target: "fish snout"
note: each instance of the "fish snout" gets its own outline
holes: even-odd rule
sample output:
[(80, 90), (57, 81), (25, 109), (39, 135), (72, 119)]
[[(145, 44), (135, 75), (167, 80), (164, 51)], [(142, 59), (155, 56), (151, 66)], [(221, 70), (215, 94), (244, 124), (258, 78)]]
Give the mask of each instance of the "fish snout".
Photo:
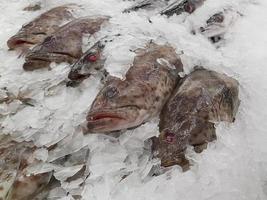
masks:
[(50, 64), (51, 63), (43, 60), (27, 60), (23, 65), (23, 69), (26, 71), (32, 71), (38, 69), (49, 67)]
[(19, 34), (14, 36), (13, 36), (7, 41), (7, 45), (11, 51), (12, 50), (13, 50), (17, 48), (30, 46), (34, 45), (34, 42), (30, 41), (25, 34)]

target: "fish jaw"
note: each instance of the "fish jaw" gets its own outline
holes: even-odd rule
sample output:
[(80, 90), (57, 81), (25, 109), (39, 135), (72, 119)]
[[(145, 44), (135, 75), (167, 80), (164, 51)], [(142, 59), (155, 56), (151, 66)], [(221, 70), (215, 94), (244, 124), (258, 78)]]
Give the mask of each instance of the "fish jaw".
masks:
[(75, 58), (70, 55), (62, 53), (42, 53), (32, 52), (26, 56), (26, 61), (23, 65), (23, 69), (26, 71), (32, 71), (38, 69), (45, 68), (49, 67), (51, 62), (59, 63), (64, 62), (71, 63), (75, 62), (76, 58)]
[(143, 122), (146, 118), (145, 112), (134, 106), (128, 106), (126, 107), (108, 110), (90, 111), (87, 116), (86, 121), (87, 119), (87, 132), (90, 133), (103, 133), (115, 131), (122, 130), (130, 128), (137, 126)]
[(33, 41), (28, 39), (23, 35), (19, 36), (21, 35), (16, 35), (12, 37), (7, 41), (7, 46), (8, 46), (10, 50), (19, 49), (26, 49), (24, 48), (28, 49), (34, 45), (37, 44)]

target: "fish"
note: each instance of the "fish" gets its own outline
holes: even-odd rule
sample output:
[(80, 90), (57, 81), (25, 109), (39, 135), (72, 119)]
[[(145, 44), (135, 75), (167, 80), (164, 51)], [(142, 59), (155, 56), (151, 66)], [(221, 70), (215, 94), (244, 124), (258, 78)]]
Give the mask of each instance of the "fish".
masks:
[(44, 41), (36, 46), (31, 50), (27, 53), (23, 67), (24, 70), (29, 71), (42, 68), (49, 67), (50, 63), (53, 62), (57, 63), (66, 62), (72, 64), (80, 58), (83, 54), (82, 49), (82, 43), (83, 35), (92, 35), (98, 31), (99, 31), (101, 27), (104, 22), (108, 21), (109, 17), (105, 16), (92, 16), (90, 17), (84, 17), (76, 19), (68, 23), (60, 28), (60, 29), (50, 36), (46, 37)]
[(102, 54), (103, 54), (103, 50), (105, 46), (104, 42), (100, 40), (97, 42), (83, 54), (81, 58), (71, 66), (71, 69), (67, 77), (71, 80), (67, 83), (67, 86), (73, 86), (77, 85), (87, 78), (91, 75), (102, 69), (105, 61), (105, 59)]
[(202, 34), (206, 37), (213, 43), (217, 43), (223, 39), (225, 33), (226, 33), (230, 26), (231, 26), (234, 24), (238, 17), (242, 16), (242, 14), (238, 12), (233, 9), (223, 9), (223, 11), (221, 11), (217, 12), (210, 17), (206, 22), (205, 26), (199, 28), (200, 33)]
[(22, 26), (22, 28), (13, 36), (7, 41), (7, 45), (11, 51), (12, 50), (27, 51), (27, 50), (35, 45), (40, 43), (44, 41), (45, 38), (53, 33), (57, 30), (62, 26), (64, 22), (69, 21), (74, 19), (73, 12), (74, 10), (78, 8), (78, 5), (74, 4), (66, 4), (68, 5), (64, 5), (57, 7), (53, 8), (42, 14), (30, 22)]
[(133, 11), (137, 11), (141, 9), (147, 9), (145, 10), (151, 9), (151, 10), (155, 9), (159, 7), (166, 6), (168, 1), (169, 0), (140, 0), (142, 1), (138, 1), (135, 3), (130, 7), (124, 10), (123, 9), (123, 13), (129, 13)]
[(148, 121), (157, 115), (160, 111), (175, 87), (176, 84), (180, 78), (179, 73), (183, 71), (183, 65), (179, 56), (173, 47), (168, 44), (163, 45), (159, 45), (151, 41), (145, 48), (137, 49), (133, 64), (127, 72), (124, 80), (114, 77), (108, 77), (104, 86), (100, 91), (92, 104), (87, 116), (87, 128), (86, 133), (104, 133), (123, 130), (136, 127)]
[(1, 170), (0, 175), (0, 199), (7, 200), (26, 200), (31, 199), (46, 186), (49, 182), (53, 172), (42, 173), (42, 174), (31, 175), (27, 174), (27, 168), (39, 162), (38, 160), (34, 159), (32, 155), (36, 148), (31, 142), (18, 142), (14, 140), (9, 136), (4, 135), (0, 135), (0, 151), (1, 161), (0, 166)]
[(175, 14), (178, 15), (179, 15), (185, 12), (190, 14), (192, 13), (198, 8), (203, 5), (203, 4), (205, 0), (178, 0), (171, 4), (166, 8), (160, 12), (161, 15), (165, 15), (169, 17)]
[(204, 150), (209, 142), (216, 140), (216, 135), (215, 124), (222, 121), (231, 123), (234, 122), (235, 118), (240, 102), (238, 95), (239, 93), (239, 85), (238, 81), (224, 74), (209, 70), (202, 67), (197, 67), (179, 83), (168, 101), (165, 105), (160, 114), (159, 130), (161, 134), (156, 138), (152, 138), (152, 149), (154, 157), (161, 159), (161, 166), (168, 167), (175, 165), (180, 165), (185, 172), (189, 167), (189, 162), (185, 157), (185, 152), (188, 145), (192, 145), (198, 154)]

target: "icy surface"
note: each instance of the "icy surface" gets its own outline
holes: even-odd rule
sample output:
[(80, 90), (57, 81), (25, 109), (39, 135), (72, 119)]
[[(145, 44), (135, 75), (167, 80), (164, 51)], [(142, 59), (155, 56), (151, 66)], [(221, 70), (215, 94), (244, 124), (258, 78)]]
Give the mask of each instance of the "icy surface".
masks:
[[(73, 0), (42, 0), (42, 10), (34, 12), (26, 12), (21, 9), (38, 0), (1, 0), (0, 7), (0, 60), (0, 98), (6, 98), (5, 90), (15, 95), (21, 94), (31, 100), (29, 105), (15, 99), (10, 104), (4, 103), (0, 104), (0, 113), (1, 133), (12, 134), (20, 140), (32, 140), (38, 146), (43, 147), (34, 153), (36, 158), (47, 162), (34, 167), (31, 172), (38, 173), (55, 170), (55, 177), (61, 181), (61, 188), (54, 188), (49, 195), (49, 199), (73, 199), (81, 194), (83, 200), (142, 200), (177, 200), (263, 200), (267, 198), (267, 110), (266, 106), (267, 100), (267, 27), (267, 2), (263, 0), (207, 0), (203, 6), (190, 15), (186, 14), (169, 18), (157, 15), (160, 9), (146, 11), (142, 10), (123, 15), (121, 11), (133, 5), (133, 1), (107, 0), (84, 0), (78, 1), (84, 9), (79, 16), (100, 14), (111, 16), (110, 24), (96, 35), (95, 39), (110, 35), (113, 41), (107, 44), (104, 53), (106, 58), (105, 68), (113, 75), (123, 78), (135, 55), (134, 50), (143, 46), (152, 39), (159, 43), (171, 43), (182, 57), (186, 74), (197, 64), (235, 77), (240, 83), (240, 93), (241, 105), (234, 124), (218, 124), (217, 129), (218, 139), (209, 145), (207, 150), (198, 155), (189, 149), (187, 155), (193, 166), (184, 174), (179, 167), (172, 167), (158, 176), (151, 176), (150, 171), (158, 164), (158, 160), (152, 160), (147, 139), (158, 134), (157, 119), (134, 130), (130, 130), (119, 136), (109, 135), (82, 135), (82, 127), (86, 114), (94, 98), (101, 87), (100, 77), (96, 76), (86, 80), (77, 88), (66, 88), (65, 82), (69, 69), (68, 64), (53, 65), (50, 70), (44, 69), (25, 73), (22, 68), (23, 58), (18, 58), (17, 52), (9, 51), (6, 45), (8, 38), (16, 33), (21, 26), (49, 8), (66, 3), (77, 3)], [(215, 13), (229, 7), (242, 14), (227, 30), (223, 40), (217, 48), (209, 42), (209, 40), (199, 33), (195, 35), (191, 34), (192, 30), (204, 25), (205, 21)], [(83, 147), (90, 150), (89, 156), (85, 162), (91, 176), (76, 179), (70, 182), (64, 182), (68, 177), (72, 176), (82, 168), (83, 164), (72, 162), (63, 165), (50, 163), (70, 153), (79, 152)], [(57, 143), (56, 148), (45, 149)], [(119, 33), (119, 37), (113, 36)]]

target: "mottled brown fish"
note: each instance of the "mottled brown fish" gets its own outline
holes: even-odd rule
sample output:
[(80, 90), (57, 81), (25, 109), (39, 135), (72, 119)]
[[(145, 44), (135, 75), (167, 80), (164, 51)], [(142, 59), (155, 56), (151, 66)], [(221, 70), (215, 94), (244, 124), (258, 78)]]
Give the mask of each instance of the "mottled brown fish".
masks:
[(1, 171), (0, 172), (0, 199), (9, 200), (25, 200), (32, 199), (37, 193), (41, 191), (43, 187), (47, 185), (51, 177), (52, 172), (34, 175), (27, 175), (27, 169), (28, 167), (35, 164), (39, 162), (32, 156), (36, 148), (32, 143), (28, 142), (17, 142), (13, 140), (10, 136), (6, 136), (0, 135), (0, 155), (1, 159), (0, 166)]
[(156, 116), (160, 111), (173, 90), (180, 77), (178, 73), (183, 71), (183, 66), (179, 57), (176, 53), (174, 48), (168, 45), (159, 45), (152, 42), (144, 49), (139, 49), (137, 54), (131, 67), (126, 74), (126, 79), (122, 80), (117, 78), (110, 78), (106, 83), (103, 89), (98, 94), (92, 105), (87, 117), (87, 125), (89, 133), (98, 132), (107, 132), (132, 128), (138, 126)]
[(169, 17), (175, 14), (178, 15), (179, 15), (186, 12), (191, 14), (192, 13), (198, 8), (203, 5), (203, 4), (205, 0), (179, 0), (173, 3), (163, 10), (162, 10), (160, 14), (163, 15), (165, 15)]
[(57, 7), (56, 7), (42, 14), (30, 22), (25, 25), (23, 25), (21, 29), (13, 36), (7, 41), (7, 46), (8, 44), (9, 49), (13, 50), (14, 49), (26, 50), (35, 45), (42, 42), (45, 38), (53, 33), (57, 30), (59, 29), (59, 28), (64, 22), (72, 20), (74, 18), (73, 14), (73, 10), (77, 8), (78, 8), (78, 6), (74, 4), (67, 4), (69, 5), (65, 5)]
[(33, 48), (26, 56), (26, 61), (22, 67), (26, 70), (33, 70), (43, 68), (49, 66), (51, 62), (59, 63), (63, 62), (67, 62), (71, 64), (81, 57), (83, 53), (82, 50), (82, 40), (84, 34), (91, 35), (95, 33), (100, 30), (102, 24), (108, 20), (108, 17), (102, 16), (96, 17), (87, 17), (79, 18), (70, 22), (62, 27), (52, 35), (47, 37), (44, 41)]
[(161, 113), (159, 126), (160, 132), (159, 138), (153, 138), (153, 143), (152, 148), (156, 157), (161, 158), (161, 165), (165, 167), (171, 166), (176, 164), (182, 166), (184, 170), (189, 168), (189, 164), (185, 157), (185, 151), (188, 145), (192, 145), (197, 153), (205, 149), (208, 143), (216, 138), (214, 122), (226, 121), (227, 122), (233, 122), (240, 102), (238, 96), (239, 91), (238, 87), (239, 85), (236, 80), (223, 74), (201, 68), (198, 68), (182, 80), (164, 107)]

